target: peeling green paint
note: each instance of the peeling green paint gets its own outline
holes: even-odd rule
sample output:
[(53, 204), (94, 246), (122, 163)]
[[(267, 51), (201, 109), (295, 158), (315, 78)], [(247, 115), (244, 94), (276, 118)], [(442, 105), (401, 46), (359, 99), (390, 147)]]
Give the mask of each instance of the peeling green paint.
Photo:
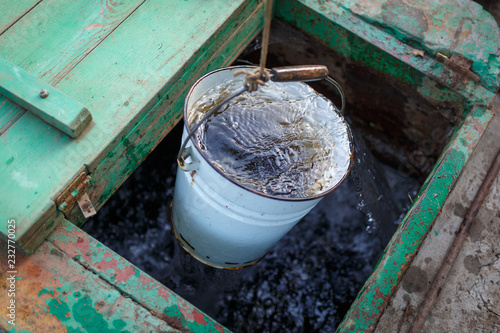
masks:
[[(312, 36), (320, 40), (340, 54), (350, 59), (361, 63), (368, 68), (378, 71), (382, 75), (386, 75), (398, 80), (407, 85), (419, 89), (425, 77), (435, 81), (449, 90), (445, 95), (450, 101), (457, 96), (459, 101), (464, 97), (470, 101), (475, 100), (481, 103), (488, 103), (492, 98), (498, 86), (499, 71), (498, 66), (494, 64), (499, 56), (494, 56), (495, 60), (488, 73), (482, 73), (481, 86), (470, 80), (463, 80), (457, 79), (453, 70), (440, 63), (434, 58), (436, 50), (428, 49), (426, 54), (422, 57), (411, 54), (417, 48), (422, 48), (415, 43), (419, 38), (412, 39), (404, 38), (402, 34), (406, 23), (415, 21), (400, 16), (398, 21), (384, 22), (384, 4), (389, 1), (383, 0), (376, 2), (362, 2), (350, 0), (334, 1), (292, 0), (278, 0), (276, 5), (277, 17), (297, 27)], [(494, 35), (500, 34), (495, 22), (490, 20), (491, 16), (483, 11), (481, 17), (488, 18), (483, 30)], [(476, 49), (477, 57), (483, 57), (484, 50)], [(493, 48), (498, 47), (500, 40), (492, 39)], [(384, 23), (393, 29), (376, 29)], [(430, 96), (423, 96), (430, 100), (437, 95), (433, 92)], [(434, 3), (433, 9), (439, 12), (439, 6)], [(426, 93), (432, 90), (423, 88), (422, 93)], [(479, 42), (480, 47), (489, 42)], [(420, 5), (415, 3), (415, 8)], [(400, 24), (399, 29), (395, 24)], [(399, 17), (394, 13), (395, 18)]]
[(114, 326), (110, 327), (107, 322), (104, 318), (102, 314), (95, 309), (93, 300), (89, 296), (85, 295), (84, 297), (78, 299), (78, 301), (73, 305), (72, 310), (72, 314), (74, 317), (76, 322), (78, 322), (85, 331), (89, 332), (112, 333), (131, 333), (127, 330), (121, 330), (127, 325), (124, 321), (120, 319), (113, 320), (111, 324)]
[[(407, 213), (373, 272), (356, 298), (337, 331), (342, 332), (348, 332), (369, 331), (373, 330), (379, 317), (383, 312), (384, 306), (396, 288), (400, 279), (432, 226), (434, 220), (452, 189), (460, 173), (492, 117), (492, 111), (477, 105), (470, 113), (455, 133), (440, 159), (423, 185), (413, 205)], [(462, 139), (466, 139), (466, 145), (462, 144)]]
[[(419, 193), (417, 198), (379, 262), (376, 269), (354, 303), (339, 330), (365, 330), (372, 327), (384, 304), (390, 296), (419, 245), (429, 231), (434, 219), (484, 130), (492, 115), (484, 106), (489, 104), (498, 85), (499, 60), (497, 56), (499, 33), (490, 16), (481, 13), (481, 22), (461, 19), (469, 13), (457, 13), (451, 5), (458, 1), (444, 0), (429, 4), (435, 12), (424, 13), (419, 2), (407, 3), (385, 0), (373, 1), (277, 0), (277, 16), (321, 40), (342, 55), (416, 91), (432, 103), (452, 103), (463, 107), (463, 120)], [(67, 222), (50, 240), (72, 256), (69, 265), (75, 269), (83, 269), (100, 283), (100, 288), (91, 291), (81, 288), (82, 281), (73, 284), (58, 276), (53, 283), (64, 284), (59, 287), (44, 287), (37, 295), (44, 298), (49, 312), (66, 325), (69, 332), (93, 331), (98, 332), (111, 332), (134, 331), (134, 322), (123, 319), (119, 308), (113, 318), (105, 318), (98, 305), (105, 298), (104, 307), (122, 300), (122, 295), (132, 298), (136, 303), (155, 311), (169, 324), (195, 332), (225, 331), (220, 325), (113, 252)], [(136, 167), (153, 147), (162, 133), (178, 119), (187, 89), (197, 75), (228, 63), (234, 56), (235, 44), (220, 45), (215, 43), (201, 46), (192, 58), (197, 60), (175, 77), (175, 83), (161, 88), (154, 97), (114, 140), (114, 145), (102, 153), (106, 158), (94, 160), (88, 167), (100, 181), (107, 180), (99, 200), (100, 206)], [(454, 78), (454, 71), (433, 59), (436, 51), (447, 53), (459, 52), (474, 60), (472, 69), (481, 79), (479, 84)], [(251, 39), (260, 28), (261, 14), (244, 23), (249, 27), (241, 31), (237, 41), (242, 45)], [(218, 36), (232, 36), (234, 26), (241, 24), (255, 9), (256, 2), (252, 1), (244, 13), (222, 27)], [(439, 41), (445, 28), (460, 38), (458, 43), (442, 46)], [(461, 31), (472, 31), (482, 24), (469, 40)], [(424, 57), (410, 54), (415, 48), (425, 51)], [(64, 254), (54, 248), (50, 253), (60, 259)], [(217, 57), (206, 63), (206, 59), (217, 51)], [(460, 1), (472, 8), (478, 7), (468, 1)], [(16, 163), (12, 155), (5, 164)], [(151, 123), (164, 125), (149, 129)]]
[(49, 308), (49, 312), (59, 319), (61, 322), (65, 322), (69, 320), (71, 315), (70, 310), (70, 309), (67, 304), (56, 298), (53, 298), (46, 301), (46, 302)]
[[(123, 330), (127, 325), (125, 321), (121, 319), (116, 319), (111, 322), (111, 327), (102, 314), (96, 311), (94, 302), (89, 296), (85, 295), (84, 297), (80, 298), (72, 305), (71, 310), (69, 304), (57, 298), (48, 299), (46, 302), (49, 308), (49, 312), (61, 321), (65, 323), (68, 330), (68, 332), (82, 332), (82, 330), (86, 332), (113, 333), (130, 333), (130, 330)], [(76, 321), (80, 325), (74, 325)]]
[[(49, 235), (49, 241), (54, 243), (59, 248), (68, 253), (72, 254), (75, 261), (88, 268), (91, 273), (115, 288), (121, 295), (125, 295), (129, 298), (155, 312), (156, 316), (178, 330), (184, 329), (193, 332), (228, 332), (225, 328), (178, 296), (99, 242), (88, 235), (71, 223), (67, 222), (59, 228), (57, 234)], [(86, 294), (83, 290), (77, 291), (72, 290), (67, 287), (58, 287), (55, 294), (61, 295), (64, 291), (67, 298), (66, 302), (73, 304), (77, 303), (80, 299), (85, 298)], [(117, 295), (106, 290), (99, 293), (99, 299), (106, 303), (113, 304)], [(94, 303), (89, 299), (85, 304), (93, 303), (94, 309), (97, 298), (93, 296)], [(125, 328), (130, 330), (130, 325)]]
[(349, 0), (339, 0), (339, 6), (370, 24), (381, 28), (402, 42), (421, 50), (425, 50), (430, 56), (434, 56), (437, 52), (450, 56), (454, 53), (460, 53), (473, 60), (472, 71), (481, 77), (482, 84), (493, 93), (498, 87), (498, 78), (500, 71), (500, 62), (497, 54), (499, 46), (500, 34), (495, 19), (478, 4), (472, 1), (445, 0), (435, 1), (407, 2), (403, 3), (389, 0), (383, 0), (376, 2), (364, 2)]
[(46, 294), (54, 296), (54, 291), (52, 287), (47, 287), (42, 289), (41, 289), (39, 293), (38, 294), (39, 297), (43, 295), (47, 295)]

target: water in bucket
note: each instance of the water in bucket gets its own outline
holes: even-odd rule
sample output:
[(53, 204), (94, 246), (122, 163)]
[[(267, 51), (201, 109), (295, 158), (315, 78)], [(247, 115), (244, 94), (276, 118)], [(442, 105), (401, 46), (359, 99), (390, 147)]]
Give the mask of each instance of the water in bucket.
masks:
[[(213, 115), (197, 130), (196, 143), (213, 165), (234, 181), (251, 190), (282, 198), (304, 198), (316, 196), (338, 182), (344, 175), (349, 163), (348, 138), (343, 120), (325, 104), (329, 102), (303, 84), (297, 84), (269, 82), (264, 87), (260, 87), (258, 91), (241, 95), (232, 100)], [(235, 91), (241, 88), (241, 79), (234, 79), (220, 83), (213, 87), (195, 103), (188, 122), (190, 126), (198, 121), (219, 102)], [(332, 168), (335, 161), (338, 168)]]

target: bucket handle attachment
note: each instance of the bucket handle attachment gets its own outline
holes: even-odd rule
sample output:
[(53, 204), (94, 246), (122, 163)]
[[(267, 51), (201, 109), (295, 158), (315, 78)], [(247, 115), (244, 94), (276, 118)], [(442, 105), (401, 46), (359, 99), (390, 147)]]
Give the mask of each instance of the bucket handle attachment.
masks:
[[(194, 158), (194, 156), (192, 153), (192, 146), (188, 146), (190, 147), (185, 147), (179, 152), (178, 159), (177, 159), (179, 167), (184, 171), (189, 171), (198, 170), (200, 163), (200, 161)], [(188, 163), (187, 161), (190, 156), (191, 162)], [(180, 162), (178, 161), (182, 161), (182, 165)]]
[[(345, 107), (345, 96), (341, 87), (338, 83), (329, 76), (329, 72), (327, 67), (323, 65), (302, 65), (300, 66), (289, 66), (274, 68), (269, 71), (270, 79), (275, 82), (289, 82), (294, 81), (305, 82), (316, 81), (324, 79), (331, 84), (336, 87), (341, 97), (341, 105), (340, 114), (343, 115)], [(191, 152), (192, 146), (186, 148), (188, 141), (192, 138), (199, 127), (211, 116), (215, 113), (223, 106), (236, 97), (249, 90), (248, 84), (245, 87), (217, 104), (208, 112), (190, 129), (188, 134), (182, 144), (177, 157), (177, 162), (180, 168), (184, 171), (189, 171), (197, 169), (200, 162), (194, 160), (190, 163), (186, 163), (186, 160), (190, 155), (192, 160), (193, 158)]]

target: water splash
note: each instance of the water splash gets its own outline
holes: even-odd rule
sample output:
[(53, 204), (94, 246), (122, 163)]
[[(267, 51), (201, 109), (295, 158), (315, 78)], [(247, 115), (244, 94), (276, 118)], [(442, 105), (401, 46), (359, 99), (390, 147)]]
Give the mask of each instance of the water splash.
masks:
[(371, 235), (380, 237), (383, 244), (386, 244), (392, 236), (399, 222), (400, 209), (396, 204), (394, 190), (390, 187), (386, 177), (386, 173), (379, 162), (374, 157), (367, 147), (362, 137), (357, 131), (353, 131), (354, 151), (354, 162), (350, 176), (355, 183), (356, 195), (358, 202), (357, 208), (365, 214), (366, 231)]

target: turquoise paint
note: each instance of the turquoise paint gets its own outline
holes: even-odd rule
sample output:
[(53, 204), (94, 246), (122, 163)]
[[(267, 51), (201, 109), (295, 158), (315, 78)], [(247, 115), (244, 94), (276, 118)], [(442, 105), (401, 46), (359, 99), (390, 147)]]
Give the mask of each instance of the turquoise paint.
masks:
[[(126, 325), (126, 324), (123, 320), (119, 319), (117, 319), (112, 322), (112, 323), (114, 327), (115, 328), (119, 330), (122, 330)], [(127, 331), (122, 331), (125, 332)]]
[(80, 192), (76, 189), (71, 192), (71, 196), (76, 197), (78, 194)]
[[(461, 95), (471, 101), (486, 104), (490, 102), (498, 85), (499, 69), (493, 64), (490, 71), (482, 76), (478, 73), (482, 80), (480, 85), (470, 80), (457, 80), (453, 75), (453, 70), (440, 63), (434, 57), (437, 50), (427, 47), (422, 38), (412, 37), (405, 29), (405, 24), (415, 18), (403, 17), (389, 24), (383, 20), (389, 13), (383, 12), (383, 5), (389, 0), (383, 0), (376, 2), (364, 2), (349, 0), (318, 2), (314, 0), (279, 0), (276, 6), (277, 12), (277, 17), (293, 25), (325, 43), (341, 55), (372, 69), (376, 69), (381, 75), (389, 76), (417, 89), (421, 86), (422, 78), (426, 77), (447, 87), (455, 95)], [(486, 19), (478, 34), (490, 34), (495, 36), (500, 33), (495, 21), (489, 20), (490, 15), (481, 10), (483, 14), (480, 19)], [(488, 41), (474, 40), (469, 43), (473, 48), (477, 48), (477, 56), (491, 57), (488, 53), (482, 54), (480, 48)], [(424, 34), (425, 40), (434, 38), (439, 42), (443, 30), (436, 30), (436, 36), (431, 34), (433, 28), (432, 24)], [(415, 48), (427, 51), (425, 57), (410, 55)], [(431, 3), (431, 9), (439, 12), (440, 5)], [(494, 39), (494, 47), (498, 47), (500, 40)], [(428, 23), (432, 21), (427, 10), (426, 15)], [(391, 27), (386, 29), (377, 28), (385, 24)], [(374, 7), (380, 7), (380, 14)], [(362, 6), (369, 7), (364, 12)], [(444, 0), (448, 2), (455, 2), (455, 0)], [(448, 92), (449, 102), (452, 97)], [(393, 21), (398, 17), (394, 14)], [(420, 5), (415, 3), (414, 8)], [(489, 62), (483, 58), (485, 63)]]
[(126, 325), (123, 320), (114, 320), (112, 323), (113, 327), (109, 327), (108, 322), (104, 318), (102, 314), (96, 311), (92, 300), (87, 294), (81, 298), (73, 305), (72, 310), (72, 314), (76, 322), (80, 324), (84, 331), (88, 332), (111, 333), (131, 333), (127, 330), (122, 330)]
[[(72, 306), (70, 310), (71, 298), (66, 303), (57, 298), (51, 298), (46, 301), (50, 313), (66, 325), (68, 332), (88, 332), (111, 333), (132, 333), (129, 331), (124, 329), (127, 325), (125, 321), (121, 319), (116, 319), (109, 323), (108, 323), (103, 314), (99, 313), (91, 297), (87, 295), (80, 298), (80, 292), (75, 292), (74, 294), (76, 302)], [(44, 289), (42, 294), (47, 294), (54, 291), (48, 291)], [(75, 327), (75, 323), (80, 324)]]
[[(434, 220), (447, 197), (480, 137), (476, 132), (481, 129), (476, 129), (475, 124), (479, 123), (485, 126), (491, 120), (492, 114), (483, 107), (476, 107), (453, 135), (449, 144), (441, 158), (434, 167), (418, 195), (418, 199), (408, 212), (400, 226), (388, 245), (375, 269), (351, 307), (338, 329), (338, 332), (359, 331), (372, 330), (382, 312), (381, 307), (396, 287), (401, 274), (405, 271), (417, 250), (430, 229)], [(464, 149), (461, 143), (461, 139), (466, 138), (473, 134), (471, 139)], [(433, 194), (438, 194), (435, 198)]]
[[(425, 86), (423, 89), (423, 94), (430, 94), (434, 92), (434, 98), (436, 99), (443, 98), (444, 94), (444, 90), (438, 93), (436, 93), (434, 88), (430, 86)], [(451, 185), (445, 181), (443, 181), (444, 187), (448, 190), (439, 191), (439, 195), (437, 199), (438, 201), (442, 201), (446, 196)], [(416, 68), (424, 66), (427, 64), (423, 64), (423, 60), (418, 59), (416, 56), (415, 59), (408, 60), (408, 62), (413, 64)], [(389, 48), (394, 47), (401, 51), (401, 54), (404, 54), (406, 50), (403, 46), (398, 46), (397, 43), (389, 43), (385, 45)], [(437, 68), (432, 68), (432, 63), (427, 69), (431, 70), (441, 73), (442, 69), (440, 65), (436, 64)], [(417, 217), (421, 213), (425, 209), (420, 206), (413, 211)], [(347, 55), (355, 53), (355, 51), (363, 51), (363, 48), (358, 48), (360, 49), (348, 50), (345, 51)], [(389, 56), (383, 58), (375, 59), (380, 62), (380, 60), (386, 60), (390, 62), (395, 60)], [(464, 161), (456, 160), (458, 170), (461, 170), (461, 164)], [(94, 251), (93, 254), (95, 257), (91, 259), (95, 262), (99, 257), (99, 255), (95, 253), (97, 251)], [(373, 61), (375, 60), (370, 60), (368, 55), (364, 58), (358, 58), (362, 61)], [(406, 215), (405, 221), (408, 222), (410, 218), (415, 218), (415, 216)], [(98, 249), (106, 249), (98, 243), (94, 246)], [(335, 30), (334, 33), (342, 34), (344, 30), (340, 29)], [(408, 253), (406, 253), (401, 255), (401, 258), (405, 257), (405, 260), (408, 260)], [(405, 80), (412, 79), (410, 72), (410, 76), (406, 76), (402, 75)], [(465, 148), (465, 143), (466, 141), (462, 138), (460, 141)], [(168, 301), (174, 302), (178, 299), (173, 297)], [(412, 84), (416, 81), (422, 87), (419, 80), (415, 80), (412, 82), (408, 82)], [(399, 71), (393, 71), (392, 74), (399, 75)], [(171, 313), (179, 315), (179, 311), (172, 311)], [(80, 256), (76, 256), (77, 260), (84, 260)], [(421, 235), (421, 230), (414, 231), (419, 235)], [(111, 157), (114, 155), (112, 151), (107, 157)], [(309, 21), (310, 24), (315, 24), (311, 18)], [(411, 223), (407, 223), (406, 226), (412, 227)], [(112, 274), (112, 272), (106, 272), (106, 274), (103, 274), (104, 276), (108, 274)], [(378, 68), (384, 72), (384, 67)], [(454, 179), (456, 178), (453, 174), (450, 178)], [(422, 191), (421, 194), (425, 196), (425, 191)], [(419, 77), (425, 77), (421, 73)], [(431, 217), (433, 213), (428, 211)], [(341, 40), (340, 38), (337, 38), (337, 42)], [(338, 13), (334, 12), (332, 13), (335, 15)], [(455, 155), (459, 158), (462, 158), (458, 155)], [(442, 176), (446, 177), (446, 175), (440, 174)], [(425, 221), (419, 221), (421, 222), (425, 224)], [(389, 279), (386, 281), (394, 281)], [(151, 295), (155, 295), (152, 291)], [(412, 26), (413, 29), (417, 26)], [(325, 1), (322, 5), (327, 3)], [(369, 49), (370, 52), (373, 49)], [(137, 134), (140, 131), (136, 131)], [(466, 157), (469, 155), (465, 155), (465, 159)], [(425, 187), (429, 184), (427, 182), (427, 185), (423, 187)], [(441, 23), (443, 21), (440, 19)], [(169, 309), (165, 311), (170, 311)], [(446, 166), (449, 167), (449, 165)]]
[(7, 165), (11, 164), (14, 160), (14, 157), (13, 156), (11, 157), (8, 159), (7, 159), (6, 163)]
[[(67, 304), (62, 302), (59, 299), (53, 298), (46, 300), (46, 302), (49, 308), (49, 312), (57, 318), (62, 322), (65, 322), (69, 320), (71, 316), (70, 309)], [(70, 316), (67, 315), (70, 314)]]
[(47, 287), (49, 288), (44, 288), (39, 292), (38, 297), (42, 296), (43, 295), (49, 295), (54, 296), (54, 291), (52, 287)]
[[(406, 2), (402, 5), (398, 2), (387, 0), (366, 3), (350, 0), (339, 0), (338, 5), (343, 9), (373, 26), (381, 27), (385, 31), (400, 41), (418, 49), (423, 50), (432, 57), (438, 52), (450, 56), (454, 53), (460, 53), (473, 61), (472, 71), (481, 77), (481, 83), (493, 93), (498, 87), (498, 79), (500, 72), (500, 64), (497, 52), (499, 46), (500, 34), (498, 27), (494, 18), (476, 3), (471, 1), (445, 0), (434, 2)], [(310, 2), (303, 0), (304, 4)], [(329, 3), (329, 7), (334, 5)]]
[(441, 84), (427, 77), (423, 77), (420, 85), (417, 90), (421, 95), (430, 101), (433, 101), (439, 103), (452, 103), (458, 105), (466, 106), (466, 100), (464, 97)]

